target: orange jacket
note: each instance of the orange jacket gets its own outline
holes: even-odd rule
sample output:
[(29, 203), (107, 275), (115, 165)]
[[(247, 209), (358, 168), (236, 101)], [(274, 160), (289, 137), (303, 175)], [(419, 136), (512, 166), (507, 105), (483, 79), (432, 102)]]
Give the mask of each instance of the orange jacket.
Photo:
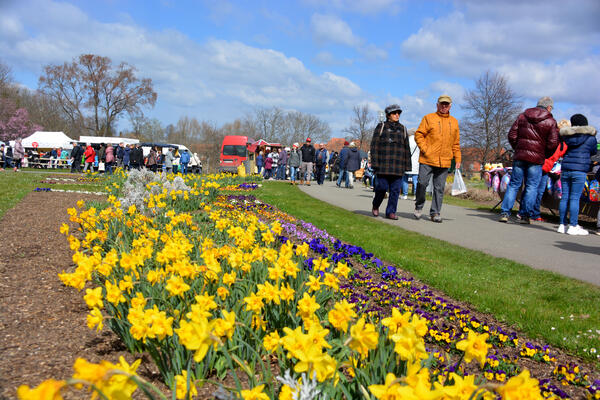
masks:
[(456, 164), (461, 163), (460, 136), (458, 121), (453, 117), (448, 114), (440, 114), (436, 112), (425, 115), (422, 120), (414, 136), (417, 144), (420, 150), (419, 163), (431, 166), (449, 168), (454, 157)]

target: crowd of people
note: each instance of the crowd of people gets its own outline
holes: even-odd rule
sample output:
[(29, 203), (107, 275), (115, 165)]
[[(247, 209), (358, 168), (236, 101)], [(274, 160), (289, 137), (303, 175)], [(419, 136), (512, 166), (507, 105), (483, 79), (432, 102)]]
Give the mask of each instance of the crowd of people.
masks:
[[(146, 168), (154, 172), (161, 171), (187, 174), (188, 172), (202, 173), (202, 163), (196, 152), (192, 154), (186, 149), (181, 150), (170, 147), (163, 149), (157, 146), (152, 146), (145, 156), (142, 146), (138, 144), (129, 144), (121, 143), (114, 146), (110, 143), (95, 145), (89, 143), (82, 145), (76, 142), (72, 142), (72, 149), (55, 148), (43, 153), (38, 153), (34, 158), (30, 153), (30, 159), (38, 160), (35, 165), (39, 167), (53, 168), (70, 168), (70, 172), (98, 172), (112, 174), (115, 167), (125, 168), (125, 170)], [(15, 146), (0, 145), (0, 170), (12, 168), (16, 172), (22, 167), (26, 153), (22, 146), (21, 139), (15, 139)]]
[[(385, 109), (386, 120), (378, 124), (374, 130), (370, 147), (370, 157), (363, 156), (354, 142), (346, 142), (340, 152), (329, 153), (323, 143), (313, 146), (309, 137), (302, 146), (295, 142), (289, 150), (267, 148), (259, 153), (256, 159), (258, 170), (266, 179), (290, 180), (292, 184), (310, 184), (313, 179), (321, 186), (328, 173), (332, 181), (337, 174), (336, 186), (352, 189), (357, 172), (361, 172), (363, 183), (373, 187), (372, 215), (378, 218), (384, 198), (388, 199), (385, 211), (385, 218), (396, 220), (398, 200), (408, 198), (409, 181), (413, 183), (413, 193), (415, 197), (414, 218), (421, 219), (426, 200), (426, 191), (431, 187), (431, 201), (429, 209), (429, 220), (442, 224), (442, 209), (445, 186), (449, 170), (454, 162), (454, 168), (460, 170), (462, 161), (459, 123), (450, 113), (453, 101), (449, 95), (441, 95), (436, 102), (436, 111), (425, 115), (415, 131), (409, 131), (400, 121), (402, 109), (394, 103)], [(502, 202), (500, 222), (508, 222), (519, 193), (521, 192), (520, 208), (517, 216), (522, 225), (541, 220), (540, 203), (547, 184), (547, 174), (557, 161), (562, 160), (562, 172), (560, 178), (562, 193), (559, 207), (560, 223), (557, 232), (572, 235), (586, 235), (590, 233), (578, 224), (581, 197), (588, 173), (592, 171), (593, 164), (591, 158), (597, 151), (596, 129), (588, 124), (587, 118), (581, 114), (575, 114), (567, 121), (562, 121), (560, 127), (552, 115), (553, 103), (551, 97), (542, 97), (535, 107), (527, 109), (517, 117), (507, 135), (514, 154), (509, 184)], [(600, 170), (597, 165), (594, 170), (596, 180), (600, 179)]]

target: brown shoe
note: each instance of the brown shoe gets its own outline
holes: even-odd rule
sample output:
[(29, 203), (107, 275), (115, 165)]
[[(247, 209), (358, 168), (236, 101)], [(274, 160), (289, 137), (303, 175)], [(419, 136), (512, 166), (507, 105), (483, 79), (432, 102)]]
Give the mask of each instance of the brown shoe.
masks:
[(373, 209), (372, 210), (372, 214), (374, 217), (378, 217), (379, 215), (379, 210), (375, 208)]
[(394, 220), (398, 220), (398, 218), (395, 213), (393, 213), (386, 215), (386, 218), (389, 219)]

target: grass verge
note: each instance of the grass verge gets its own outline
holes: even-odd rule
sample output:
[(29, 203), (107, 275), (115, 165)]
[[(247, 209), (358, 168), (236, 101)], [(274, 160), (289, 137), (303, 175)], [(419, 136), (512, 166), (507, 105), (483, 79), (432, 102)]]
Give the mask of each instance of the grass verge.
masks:
[(360, 246), (377, 257), (410, 273), (425, 283), (442, 291), (452, 298), (469, 303), (476, 310), (494, 315), (497, 320), (510, 324), (532, 338), (536, 338), (581, 357), (600, 366), (598, 355), (600, 351), (600, 314), (597, 309), (600, 302), (600, 288), (550, 272), (537, 270), (509, 260), (495, 257), (402, 229), (328, 204), (304, 194), (296, 187), (279, 182), (267, 182), (252, 194), (286, 212), (311, 223), (344, 241)]
[(19, 201), (36, 188), (46, 188), (66, 190), (89, 191), (98, 192), (105, 191), (103, 182), (84, 184), (80, 185), (76, 184), (70, 184), (66, 185), (41, 183), (49, 174), (56, 174), (56, 170), (49, 170), (42, 172), (18, 172), (16, 173), (11, 170), (6, 170), (0, 173), (0, 210), (0, 219), (10, 209), (14, 207)]

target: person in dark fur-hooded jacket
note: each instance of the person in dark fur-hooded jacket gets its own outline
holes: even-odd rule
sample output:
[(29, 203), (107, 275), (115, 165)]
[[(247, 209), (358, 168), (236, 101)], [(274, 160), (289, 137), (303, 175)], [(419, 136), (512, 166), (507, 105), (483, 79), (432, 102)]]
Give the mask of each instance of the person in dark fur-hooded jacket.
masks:
[[(571, 127), (565, 127), (560, 129), (560, 137), (567, 145), (567, 150), (563, 157), (563, 161), (561, 165), (561, 173), (562, 197), (559, 205), (560, 221), (558, 232), (573, 235), (587, 235), (589, 232), (578, 225), (578, 219), (580, 204), (580, 198), (585, 184), (587, 172), (590, 170), (591, 157), (597, 153), (597, 148), (596, 129), (588, 124), (587, 118), (581, 114), (576, 114), (571, 117)], [(567, 213), (570, 213), (568, 229), (565, 231), (567, 224)]]

